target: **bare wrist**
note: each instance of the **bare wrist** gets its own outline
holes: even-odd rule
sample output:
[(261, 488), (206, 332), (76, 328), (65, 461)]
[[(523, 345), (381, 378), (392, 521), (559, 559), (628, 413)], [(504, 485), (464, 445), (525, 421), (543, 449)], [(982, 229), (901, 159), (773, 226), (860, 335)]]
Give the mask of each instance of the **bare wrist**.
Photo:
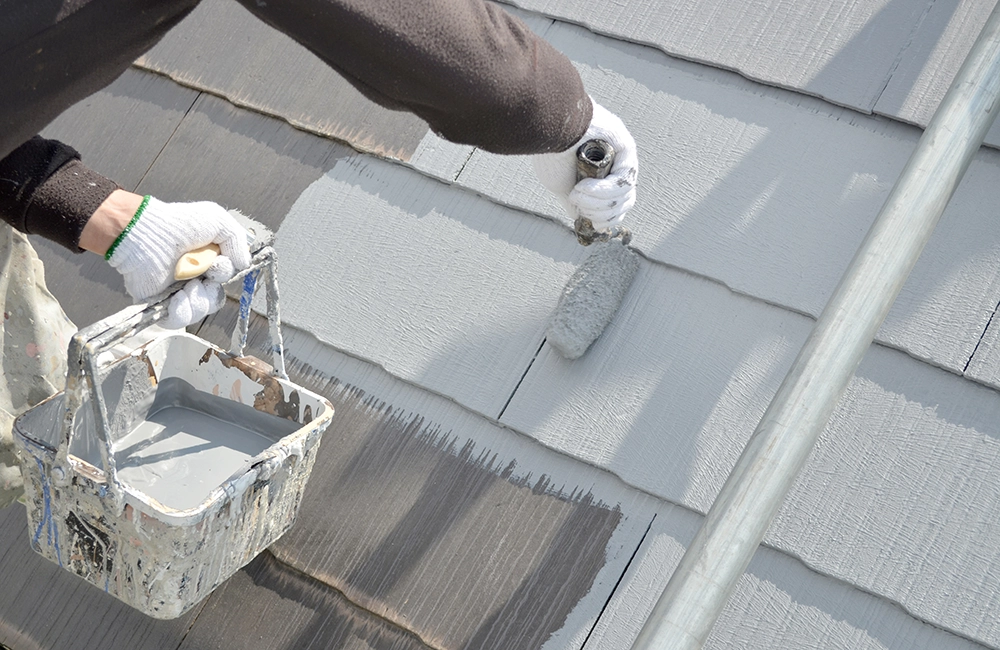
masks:
[(119, 189), (111, 193), (97, 209), (88, 221), (81, 234), (79, 243), (80, 248), (103, 255), (125, 228), (135, 214), (143, 200), (143, 196)]

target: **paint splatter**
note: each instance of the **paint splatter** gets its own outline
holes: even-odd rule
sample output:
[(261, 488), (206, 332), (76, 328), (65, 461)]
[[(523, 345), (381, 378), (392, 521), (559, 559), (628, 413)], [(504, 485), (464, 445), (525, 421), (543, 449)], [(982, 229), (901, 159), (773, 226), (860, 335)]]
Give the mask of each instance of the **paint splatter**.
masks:
[(37, 357), (40, 351), (41, 351), (41, 347), (34, 343), (28, 343), (25, 347), (25, 351), (29, 357), (33, 358)]

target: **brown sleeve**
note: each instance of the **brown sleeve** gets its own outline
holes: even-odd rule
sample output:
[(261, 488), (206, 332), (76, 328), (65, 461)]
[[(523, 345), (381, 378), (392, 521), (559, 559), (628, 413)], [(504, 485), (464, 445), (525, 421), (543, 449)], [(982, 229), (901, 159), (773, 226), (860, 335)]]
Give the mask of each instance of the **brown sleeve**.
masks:
[(75, 252), (80, 252), (79, 243), (80, 234), (90, 217), (109, 195), (118, 188), (117, 184), (83, 165), (77, 152), (63, 143), (36, 136), (0, 160), (0, 217), (16, 229), (27, 234), (41, 235)]
[(77, 159), (63, 166), (37, 189), (28, 208), (26, 217), (27, 233), (39, 235), (55, 242), (74, 252), (84, 252), (79, 246), (80, 236), (87, 222), (108, 196), (120, 187), (115, 182), (88, 168)]
[(568, 59), (528, 29), (523, 22), (485, 0), (287, 0), (265, 3), (254, 0), (239, 0), (248, 10), (309, 48), (371, 99), (388, 108), (411, 111), (428, 122), (432, 129), (446, 139), (505, 154), (530, 154), (565, 150), (582, 137), (591, 120), (592, 106), (579, 76)]

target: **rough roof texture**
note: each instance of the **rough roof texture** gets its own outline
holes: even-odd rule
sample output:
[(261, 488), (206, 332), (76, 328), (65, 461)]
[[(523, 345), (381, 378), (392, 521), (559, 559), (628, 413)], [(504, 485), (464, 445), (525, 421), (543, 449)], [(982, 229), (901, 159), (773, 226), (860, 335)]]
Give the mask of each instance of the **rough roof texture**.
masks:
[[(793, 3), (780, 0), (581, 3), (570, 0), (519, 0), (514, 11), (576, 62), (590, 93), (629, 123), (641, 150), (640, 200), (629, 218), (643, 265), (617, 319), (582, 360), (567, 363), (544, 343), (545, 324), (562, 286), (585, 254), (525, 162), (443, 142), (412, 116), (377, 109), (300, 48), (225, 0), (205, 0), (196, 13), (112, 86), (68, 111), (46, 133), (75, 145), (91, 165), (128, 187), (170, 201), (210, 199), (242, 210), (276, 230), (292, 378), (329, 396), (337, 409), (294, 529), (186, 617), (169, 623), (149, 620), (32, 554), (21, 505), (0, 511), (0, 642), (12, 648), (343, 648), (424, 649), (628, 648), (884, 199), (993, 3), (894, 0)], [(1000, 326), (992, 319), (1000, 301), (1000, 239), (996, 223), (1000, 152), (983, 148), (709, 641), (710, 648), (1000, 648)], [(72, 256), (39, 241), (51, 287), (80, 326), (127, 304), (116, 274), (94, 256)], [(234, 315), (227, 309), (197, 328), (205, 338), (225, 342)]]

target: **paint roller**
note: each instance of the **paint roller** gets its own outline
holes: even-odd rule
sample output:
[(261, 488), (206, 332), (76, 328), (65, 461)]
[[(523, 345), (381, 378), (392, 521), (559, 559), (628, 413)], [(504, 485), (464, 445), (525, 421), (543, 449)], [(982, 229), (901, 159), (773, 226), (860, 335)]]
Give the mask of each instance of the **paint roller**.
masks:
[[(547, 341), (566, 359), (578, 359), (600, 335), (613, 318), (630, 286), (639, 267), (638, 255), (627, 246), (632, 236), (627, 228), (617, 227), (607, 230), (595, 230), (590, 219), (579, 217), (575, 220), (574, 227), (579, 243), (585, 246), (594, 245), (592, 251), (568, 281), (554, 311), (546, 333)], [(577, 150), (577, 181), (586, 178), (605, 178), (614, 160), (615, 151), (607, 141), (594, 139), (583, 143)]]

